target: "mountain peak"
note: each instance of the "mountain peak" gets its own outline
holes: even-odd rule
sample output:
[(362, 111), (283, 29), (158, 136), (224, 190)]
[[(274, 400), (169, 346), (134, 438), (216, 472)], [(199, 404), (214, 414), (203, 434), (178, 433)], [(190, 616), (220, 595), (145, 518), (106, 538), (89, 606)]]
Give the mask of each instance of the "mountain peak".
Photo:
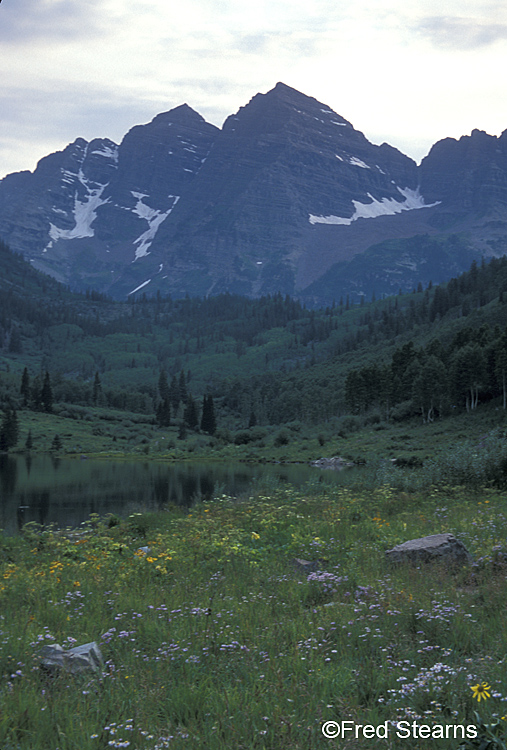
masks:
[(190, 107), (186, 102), (168, 111), (159, 114), (151, 120), (151, 124), (158, 125), (168, 125), (172, 124), (191, 125), (206, 122), (200, 114)]
[(420, 166), (389, 145), (375, 146), (331, 107), (279, 80), (267, 93), (258, 93), (218, 129), (185, 103), (157, 115), (149, 122), (131, 128), (118, 147), (108, 139), (76, 140), (62, 151), (45, 156), (34, 171), (15, 175), (0, 181), (0, 237), (42, 269), (81, 289), (91, 286), (119, 297), (144, 289), (180, 296), (217, 294), (224, 291), (251, 296), (276, 293), (309, 295), (315, 304), (345, 294), (391, 293), (393, 288), (412, 288), (425, 262), (431, 279), (444, 279), (435, 255), (444, 255), (445, 273), (456, 273), (464, 258), (431, 250), (423, 236), (464, 231), (470, 235), (470, 246), (478, 255), (504, 251), (507, 220), (507, 131), (498, 139), (478, 130), (458, 140), (447, 139), (435, 145)]
[(277, 82), (276, 86), (270, 91), (278, 94), (289, 94), (299, 96), (304, 96), (302, 93), (292, 87), (291, 87), (283, 82)]
[(241, 107), (235, 115), (231, 115), (224, 123), (223, 130), (229, 132), (241, 129), (249, 131), (253, 128), (263, 132), (269, 132), (283, 128), (290, 122), (305, 120), (314, 124), (319, 122), (323, 123), (327, 120), (353, 129), (351, 124), (331, 109), (314, 98), (306, 95), (282, 82), (278, 82), (275, 86), (264, 94), (259, 92), (245, 106)]
[(266, 100), (276, 100), (287, 104), (303, 106), (323, 106), (317, 99), (313, 98), (282, 82), (278, 82), (274, 87), (265, 94), (259, 94), (258, 96), (262, 97)]

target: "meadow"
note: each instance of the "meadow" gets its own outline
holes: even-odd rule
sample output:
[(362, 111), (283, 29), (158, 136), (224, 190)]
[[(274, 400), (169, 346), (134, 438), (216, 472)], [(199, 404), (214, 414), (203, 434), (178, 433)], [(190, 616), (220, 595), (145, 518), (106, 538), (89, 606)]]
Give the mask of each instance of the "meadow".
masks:
[[(0, 747), (4, 750), (102, 750), (126, 747), (137, 750), (185, 749), (308, 750), (319, 748), (507, 748), (507, 638), (503, 610), (507, 592), (506, 492), (493, 488), (435, 485), (413, 491), (393, 488), (387, 479), (368, 488), (337, 487), (313, 481), (299, 491), (274, 484), (257, 485), (241, 498), (225, 497), (218, 489), (213, 500), (195, 505), (189, 512), (169, 507), (160, 513), (138, 513), (126, 519), (94, 516), (78, 530), (43, 529), (29, 524), (20, 536), (0, 538)], [(450, 531), (465, 543), (475, 561), (465, 568), (389, 566), (384, 551), (410, 538)], [(105, 661), (100, 673), (49, 675), (39, 667), (42, 645), (56, 642), (67, 648), (92, 641), (99, 643)], [(363, 736), (328, 739), (321, 733), (324, 723), (345, 721), (388, 727), (387, 739)], [(414, 739), (396, 736), (396, 722), (452, 729), (446, 738)], [(452, 728), (459, 725), (477, 727), (477, 739), (463, 739)], [(473, 688), (486, 682), (490, 695), (478, 703)], [(313, 570), (303, 569), (296, 559), (316, 562)]]

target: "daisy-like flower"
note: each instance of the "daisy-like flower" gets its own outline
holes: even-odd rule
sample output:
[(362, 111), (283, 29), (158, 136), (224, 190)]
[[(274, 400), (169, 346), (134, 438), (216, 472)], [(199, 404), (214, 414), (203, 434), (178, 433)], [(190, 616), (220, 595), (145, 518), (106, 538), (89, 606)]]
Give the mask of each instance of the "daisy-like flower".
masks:
[(471, 689), (473, 692), (473, 698), (476, 698), (479, 703), (481, 699), (490, 698), (490, 694), (491, 686), (484, 682), (471, 687)]

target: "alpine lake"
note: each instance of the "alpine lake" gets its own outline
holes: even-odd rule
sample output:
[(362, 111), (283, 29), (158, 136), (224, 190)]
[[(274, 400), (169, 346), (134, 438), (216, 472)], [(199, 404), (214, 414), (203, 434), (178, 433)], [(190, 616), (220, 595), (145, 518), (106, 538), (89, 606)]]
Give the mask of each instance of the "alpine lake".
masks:
[(124, 518), (133, 513), (159, 510), (169, 505), (174, 505), (189, 508), (197, 502), (207, 501), (222, 494), (236, 498), (247, 495), (253, 488), (265, 486), (272, 487), (279, 483), (301, 487), (308, 483), (342, 483), (345, 476), (355, 472), (354, 468), (341, 471), (315, 468), (304, 464), (261, 464), (186, 462), (175, 463), (158, 461), (89, 459), (83, 456), (62, 458), (48, 455), (14, 455), (2, 454), (0, 458), (0, 530), (9, 535), (18, 533), (26, 522), (34, 522), (46, 526), (53, 524), (59, 527), (77, 527), (95, 513), (102, 517), (112, 513)]

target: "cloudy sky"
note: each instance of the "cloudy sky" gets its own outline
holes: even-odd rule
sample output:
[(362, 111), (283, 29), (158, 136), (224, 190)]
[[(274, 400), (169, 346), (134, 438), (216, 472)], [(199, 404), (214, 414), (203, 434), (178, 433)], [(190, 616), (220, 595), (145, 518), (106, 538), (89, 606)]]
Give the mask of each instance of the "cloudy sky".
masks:
[(504, 80), (507, 58), (507, 3), (491, 0), (252, 0), (4, 0), (0, 5), (0, 177), (11, 171), (34, 168), (39, 157), (63, 147), (76, 138), (109, 137), (117, 143), (132, 125), (149, 121), (157, 114), (185, 102), (218, 127), (258, 92), (267, 92), (279, 80), (329, 105), (375, 143), (388, 142), (419, 161), (435, 141), (448, 136), (459, 137), (477, 127), (497, 136), (507, 127), (507, 99)]

